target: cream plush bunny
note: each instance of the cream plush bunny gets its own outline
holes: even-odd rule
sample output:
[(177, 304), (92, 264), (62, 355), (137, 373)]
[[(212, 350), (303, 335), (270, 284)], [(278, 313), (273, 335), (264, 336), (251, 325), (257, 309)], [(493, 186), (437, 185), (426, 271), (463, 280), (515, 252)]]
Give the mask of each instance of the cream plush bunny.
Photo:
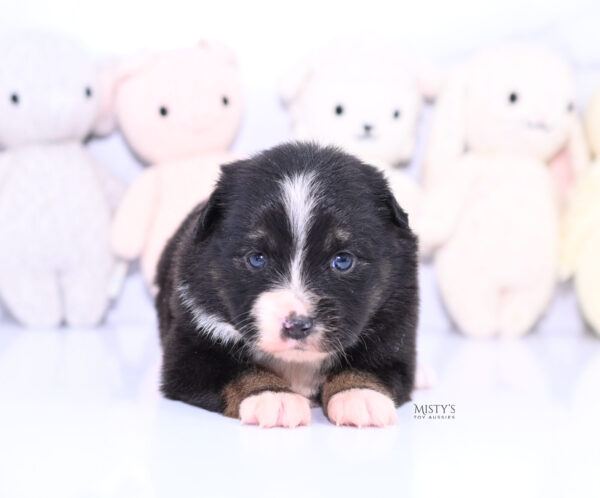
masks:
[(434, 97), (437, 87), (437, 73), (429, 65), (408, 56), (383, 40), (345, 39), (336, 42), (315, 54), (288, 74), (281, 86), (281, 97), (291, 114), (295, 138), (336, 145), (384, 171), (401, 206), (408, 212), (411, 225), (417, 230), (420, 189), (400, 168), (411, 160), (417, 139), (417, 126), (423, 101)]
[(56, 34), (41, 32), (17, 32), (0, 39), (0, 146), (4, 149), (0, 154), (0, 298), (14, 317), (23, 324), (34, 326), (56, 326), (62, 323), (79, 326), (91, 326), (101, 321), (109, 301), (108, 287), (115, 266), (109, 247), (110, 216), (121, 190), (120, 182), (94, 161), (82, 143), (92, 133), (109, 131), (109, 81), (90, 56), (77, 42)]
[(551, 299), (557, 276), (560, 197), (566, 198), (575, 175), (586, 167), (585, 142), (574, 110), (575, 86), (571, 70), (560, 57), (540, 47), (529, 45), (506, 45), (484, 51), (459, 67), (448, 80), (438, 99), (427, 152), (425, 173), (426, 199), (423, 204), (422, 244), (436, 250), (434, 263), (441, 294), (451, 318), (462, 332), (472, 337), (519, 336), (529, 331), (540, 317)]
[(233, 54), (229, 49), (214, 42), (201, 42), (197, 46), (154, 55), (143, 56), (124, 63), (115, 101), (115, 112), (118, 124), (133, 151), (143, 160), (151, 165), (135, 181), (126, 194), (116, 214), (112, 232), (112, 246), (116, 255), (125, 260), (132, 260), (141, 256), (142, 271), (148, 285), (152, 288), (157, 263), (167, 241), (193, 207), (208, 197), (219, 174), (220, 166), (237, 158), (227, 151), (241, 122), (242, 106), (242, 95), (240, 78)]
[(600, 335), (600, 163), (599, 159), (600, 151), (600, 90), (593, 98), (586, 117), (586, 128), (590, 146), (595, 159), (590, 169), (579, 180), (574, 191), (564, 222), (561, 257), (561, 276), (564, 280), (573, 276), (576, 293), (581, 310), (587, 322)]

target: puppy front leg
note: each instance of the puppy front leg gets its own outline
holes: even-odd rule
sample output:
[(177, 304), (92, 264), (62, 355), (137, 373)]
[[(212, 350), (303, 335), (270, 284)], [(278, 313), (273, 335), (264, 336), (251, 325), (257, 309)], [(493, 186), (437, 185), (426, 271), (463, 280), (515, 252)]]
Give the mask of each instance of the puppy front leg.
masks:
[(284, 427), (291, 428), (310, 424), (311, 418), (310, 403), (308, 399), (302, 396), (291, 392), (285, 381), (273, 373), (258, 369), (245, 371), (224, 388), (225, 408), (224, 415), (240, 419), (243, 424), (258, 425), (262, 427)]
[(347, 425), (359, 427), (373, 426), (382, 427), (395, 424), (397, 417), (396, 409), (391, 392), (375, 374), (354, 370), (345, 370), (332, 376), (324, 383), (322, 393), (322, 407), (329, 420), (337, 425)]

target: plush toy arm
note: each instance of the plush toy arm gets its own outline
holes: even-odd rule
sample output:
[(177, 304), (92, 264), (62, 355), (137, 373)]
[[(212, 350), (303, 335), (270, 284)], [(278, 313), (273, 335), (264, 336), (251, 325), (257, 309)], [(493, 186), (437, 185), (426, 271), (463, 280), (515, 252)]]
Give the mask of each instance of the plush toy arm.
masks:
[(451, 178), (454, 172), (449, 168), (464, 152), (466, 141), (466, 119), (465, 115), (466, 99), (466, 68), (460, 66), (448, 79), (437, 99), (425, 154), (424, 169), (424, 177), (425, 185), (429, 186), (437, 182), (442, 182), (447, 178)]
[(425, 190), (421, 200), (418, 231), (420, 251), (422, 255), (426, 257), (447, 241), (452, 234), (458, 222), (468, 195), (470, 183), (468, 178), (457, 178), (442, 184), (437, 184)]
[(98, 163), (94, 160), (94, 171), (101, 185), (109, 204), (112, 213), (114, 213), (118, 206), (125, 192), (125, 185), (120, 179), (109, 170)]
[(111, 236), (111, 244), (113, 251), (118, 257), (128, 260), (134, 259), (140, 255), (146, 242), (149, 233), (156, 208), (158, 193), (158, 175), (156, 168), (152, 167), (143, 172), (126, 192), (118, 208), (113, 221)]
[(581, 178), (577, 185), (569, 207), (563, 221), (563, 228), (560, 259), (560, 276), (564, 281), (572, 276), (576, 268), (583, 245), (588, 236), (594, 229), (594, 225), (600, 217), (600, 166), (595, 166), (593, 171)]
[(554, 158), (549, 161), (549, 168), (552, 173), (562, 201), (567, 201), (579, 177), (587, 171), (590, 164), (588, 149), (581, 124), (578, 119), (574, 117), (572, 122), (566, 147), (561, 151)]
[(0, 155), (0, 192), (3, 186), (5, 175), (7, 174), (9, 167), (9, 160), (6, 154)]

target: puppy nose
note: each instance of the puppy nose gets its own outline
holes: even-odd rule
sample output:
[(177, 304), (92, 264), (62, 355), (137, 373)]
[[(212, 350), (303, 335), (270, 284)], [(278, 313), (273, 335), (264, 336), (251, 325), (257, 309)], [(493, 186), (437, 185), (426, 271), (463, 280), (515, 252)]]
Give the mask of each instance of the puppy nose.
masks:
[(311, 318), (307, 316), (299, 316), (294, 314), (287, 317), (284, 321), (282, 331), (283, 335), (292, 339), (303, 339), (309, 335), (313, 326), (313, 322)]
[(373, 127), (371, 124), (364, 124), (363, 127), (365, 132), (368, 133), (372, 131)]

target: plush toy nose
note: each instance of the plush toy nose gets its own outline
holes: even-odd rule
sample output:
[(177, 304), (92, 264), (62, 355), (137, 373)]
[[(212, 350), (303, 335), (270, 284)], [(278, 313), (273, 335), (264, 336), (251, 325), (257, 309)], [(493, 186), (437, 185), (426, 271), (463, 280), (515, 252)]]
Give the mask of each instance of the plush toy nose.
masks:
[(372, 131), (373, 127), (373, 125), (369, 124), (364, 124), (363, 126), (365, 133), (370, 133)]
[(295, 314), (291, 314), (283, 322), (282, 332), (284, 336), (293, 339), (304, 339), (309, 335), (313, 326), (313, 322), (311, 318), (307, 316), (299, 316)]

